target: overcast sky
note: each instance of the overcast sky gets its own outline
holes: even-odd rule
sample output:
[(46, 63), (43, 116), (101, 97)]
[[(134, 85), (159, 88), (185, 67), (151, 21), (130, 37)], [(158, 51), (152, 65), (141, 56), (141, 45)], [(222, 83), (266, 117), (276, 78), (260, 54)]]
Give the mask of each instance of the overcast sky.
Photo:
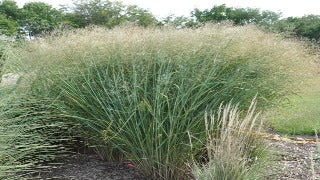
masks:
[[(149, 10), (158, 17), (165, 17), (172, 14), (189, 16), (191, 11), (195, 8), (203, 9), (210, 8), (216, 5), (226, 4), (227, 6), (238, 7), (246, 7), (259, 8), (263, 10), (269, 10), (277, 12), (282, 12), (285, 17), (290, 16), (302, 16), (308, 14), (320, 14), (320, 0), (121, 0), (125, 4), (135, 4), (141, 7)], [(15, 0), (21, 8), (24, 3), (32, 1), (38, 1), (45, 2), (52, 5), (54, 7), (58, 8), (60, 4), (72, 4), (72, 0)]]

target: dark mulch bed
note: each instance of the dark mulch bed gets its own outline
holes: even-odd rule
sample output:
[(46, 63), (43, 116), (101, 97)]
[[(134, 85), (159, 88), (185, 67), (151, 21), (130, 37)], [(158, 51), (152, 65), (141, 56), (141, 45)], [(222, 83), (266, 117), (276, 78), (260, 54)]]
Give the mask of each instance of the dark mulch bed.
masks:
[[(57, 162), (55, 166), (46, 172), (40, 172), (31, 179), (62, 179), (69, 180), (141, 180), (148, 179), (141, 174), (136, 168), (129, 163), (109, 162), (101, 160), (97, 155), (85, 154), (73, 154)], [(285, 139), (273, 140), (269, 140), (272, 149), (276, 155), (276, 158), (273, 164), (266, 169), (265, 175), (266, 175), (264, 179), (287, 179), (294, 180), (299, 179), (303, 180), (320, 179), (320, 149), (316, 143), (302, 143), (298, 141), (284, 140), (289, 138), (283, 138)], [(299, 138), (302, 139), (306, 138)]]
[(35, 176), (31, 179), (45, 179), (74, 180), (141, 180), (146, 179), (142, 174), (137, 171), (135, 167), (133, 167), (128, 163), (111, 162), (107, 162), (102, 160), (96, 155), (81, 154), (75, 154), (65, 158), (57, 162), (53, 168), (46, 172), (40, 172)]

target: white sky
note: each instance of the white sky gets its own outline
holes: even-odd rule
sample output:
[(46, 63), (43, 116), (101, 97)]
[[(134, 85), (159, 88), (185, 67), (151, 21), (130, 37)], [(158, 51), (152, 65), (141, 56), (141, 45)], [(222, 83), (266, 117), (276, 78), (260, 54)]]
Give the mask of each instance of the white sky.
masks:
[[(203, 9), (210, 8), (216, 5), (226, 4), (227, 6), (236, 7), (246, 7), (259, 8), (263, 10), (269, 10), (277, 12), (281, 11), (285, 17), (290, 16), (302, 16), (308, 14), (320, 14), (320, 0), (121, 0), (125, 4), (135, 4), (141, 7), (149, 10), (158, 17), (165, 17), (172, 14), (189, 16), (191, 11), (195, 8)], [(58, 8), (60, 4), (72, 4), (72, 0), (15, 0), (21, 8), (24, 3), (32, 1), (39, 1), (44, 2), (50, 4), (54, 7)]]

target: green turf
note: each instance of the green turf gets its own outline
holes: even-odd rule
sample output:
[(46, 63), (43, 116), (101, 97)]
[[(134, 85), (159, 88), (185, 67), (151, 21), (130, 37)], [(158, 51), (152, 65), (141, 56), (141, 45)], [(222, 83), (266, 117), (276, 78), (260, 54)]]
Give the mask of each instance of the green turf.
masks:
[(300, 96), (293, 96), (289, 98), (291, 105), (280, 108), (277, 112), (273, 112), (271, 117), (270, 122), (273, 128), (276, 132), (288, 134), (307, 135), (314, 135), (315, 131), (320, 132), (320, 86), (316, 86), (314, 87), (310, 86), (306, 88), (313, 89), (308, 92)]

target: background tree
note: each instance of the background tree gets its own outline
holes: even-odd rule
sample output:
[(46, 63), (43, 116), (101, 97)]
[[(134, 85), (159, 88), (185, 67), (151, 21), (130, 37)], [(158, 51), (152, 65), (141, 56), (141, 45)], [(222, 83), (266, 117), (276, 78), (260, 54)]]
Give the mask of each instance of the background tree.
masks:
[(308, 16), (298, 17), (289, 17), (285, 19), (281, 20), (277, 23), (276, 23), (274, 27), (277, 31), (289, 33), (295, 35), (299, 37), (305, 37), (314, 40), (319, 41), (320, 39), (320, 16), (318, 15), (306, 15)]
[(69, 7), (64, 7), (58, 10), (45, 3), (39, 2), (33, 2), (25, 4), (23, 8), (19, 8), (14, 0), (0, 0), (0, 35), (19, 37), (26, 33), (30, 36), (37, 36), (42, 33), (51, 31), (57, 28), (82, 28), (87, 26), (94, 25), (112, 28), (123, 23), (131, 23), (145, 27), (155, 25), (163, 26), (167, 25), (179, 28), (184, 28), (197, 27), (206, 23), (211, 22), (215, 23), (223, 21), (230, 21), (237, 25), (244, 25), (253, 23), (266, 30), (270, 30), (275, 31), (319, 41), (320, 39), (320, 15), (309, 15), (301, 17), (289, 17), (281, 20), (281, 13), (269, 11), (264, 11), (254, 8), (240, 8), (228, 7), (224, 4), (203, 10), (195, 9), (191, 13), (191, 17), (179, 16), (172, 15), (167, 17), (160, 21), (150, 12), (135, 5), (125, 5), (120, 2), (107, 0), (75, 0), (73, 6)]
[(210, 22), (219, 22), (228, 20), (233, 22), (236, 25), (244, 25), (252, 23), (254, 23), (258, 25), (269, 25), (273, 24), (279, 20), (281, 16), (281, 13), (277, 13), (269, 11), (260, 11), (259, 9), (253, 8), (237, 8), (227, 7), (223, 4), (224, 5), (214, 6), (214, 7), (210, 9), (206, 9), (202, 11), (198, 9), (195, 9), (192, 13), (192, 17), (194, 17), (195, 18), (197, 22), (203, 23)]
[(232, 21), (235, 25), (244, 25), (252, 23), (258, 23), (262, 20), (259, 9), (246, 8), (235, 8), (231, 9), (230, 7), (229, 11), (226, 12), (227, 19)]
[(20, 17), (20, 10), (15, 1), (11, 0), (4, 0), (0, 2), (0, 34), (5, 34), (3, 35), (10, 36), (17, 35), (19, 28), (18, 20)]
[(178, 28), (189, 28), (198, 27), (199, 25), (199, 23), (194, 21), (194, 19), (189, 17), (181, 16), (177, 16), (171, 15), (164, 18), (161, 22), (157, 23), (161, 26), (166, 26), (164, 25), (171, 26)]
[(70, 21), (74, 24), (79, 27), (85, 27), (89, 25), (100, 25), (105, 26), (110, 28), (120, 24), (123, 20), (124, 18), (123, 13), (124, 15), (124, 6), (122, 3), (118, 2), (112, 2), (108, 0), (90, 0), (92, 1), (84, 0), (79, 0), (81, 1), (76, 1), (74, 5), (73, 11), (70, 15), (69, 13)]
[(260, 13), (260, 18), (258, 22), (260, 23), (258, 24), (265, 25), (273, 25), (278, 22), (281, 18), (282, 17), (282, 13), (280, 12), (275, 12), (266, 10), (261, 12)]
[(209, 9), (206, 9), (202, 11), (198, 9), (196, 9), (192, 12), (192, 16), (195, 17), (196, 21), (203, 23), (208, 22), (218, 22), (223, 21), (228, 19), (227, 13), (228, 15), (230, 10), (231, 12), (231, 8), (227, 8), (224, 4), (219, 6), (214, 6), (214, 7), (208, 10)]
[(18, 20), (21, 16), (20, 17), (21, 13), (20, 10), (16, 2), (12, 0), (3, 0), (2, 2), (1, 0), (0, 7), (0, 13), (6, 15), (7, 18), (13, 20)]
[(98, 25), (110, 28), (114, 27), (122, 23), (127, 22), (131, 22), (145, 27), (151, 25), (155, 24), (157, 21), (155, 17), (148, 11), (138, 7), (134, 5), (126, 6), (121, 3), (116, 1), (112, 2), (108, 0), (81, 0), (75, 2), (73, 10), (71, 13), (67, 14), (68, 20), (72, 23), (74, 27), (85, 27), (91, 25)]
[(2, 34), (8, 36), (12, 36), (17, 34), (18, 32), (18, 24), (17, 22), (6, 17), (6, 15), (2, 14), (0, 14), (0, 35)]
[(26, 4), (25, 4), (22, 9), (22, 17), (20, 22), (23, 29), (31, 36), (35, 36), (40, 34), (44, 32), (51, 31), (59, 27), (59, 26), (62, 21), (62, 13), (59, 11), (53, 8), (49, 5), (41, 2), (31, 2)]
[(135, 23), (135, 24), (146, 27), (151, 25), (155, 25), (157, 23), (157, 19), (153, 16), (153, 14), (146, 10), (138, 7), (139, 6), (133, 5), (129, 5), (131, 6), (127, 6), (125, 15), (126, 17), (125, 19), (129, 22)]

